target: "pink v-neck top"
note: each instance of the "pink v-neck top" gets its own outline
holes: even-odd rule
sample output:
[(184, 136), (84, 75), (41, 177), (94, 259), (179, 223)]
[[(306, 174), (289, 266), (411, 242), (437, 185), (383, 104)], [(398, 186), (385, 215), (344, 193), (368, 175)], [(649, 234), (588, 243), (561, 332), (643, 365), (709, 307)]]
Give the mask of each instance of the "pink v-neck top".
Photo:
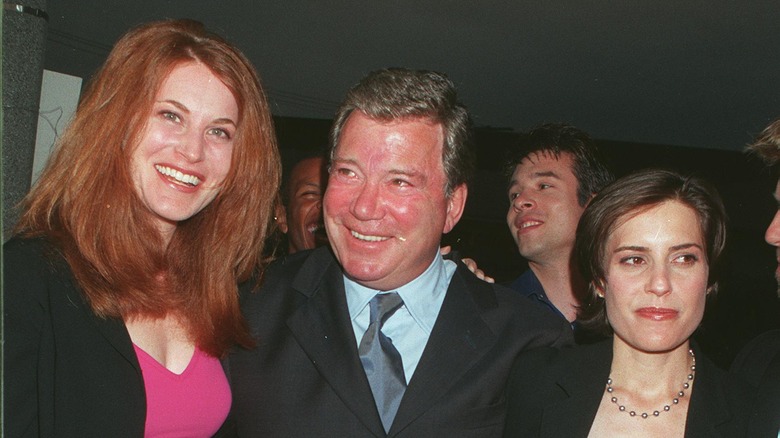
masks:
[(209, 437), (215, 434), (227, 417), (232, 401), (229, 385), (219, 360), (209, 356), (196, 347), (193, 355), (186, 369), (180, 374), (173, 373), (140, 348), (134, 344), (134, 348), (142, 371), (146, 393), (147, 409), (145, 428), (145, 437), (173, 438), (178, 437)]

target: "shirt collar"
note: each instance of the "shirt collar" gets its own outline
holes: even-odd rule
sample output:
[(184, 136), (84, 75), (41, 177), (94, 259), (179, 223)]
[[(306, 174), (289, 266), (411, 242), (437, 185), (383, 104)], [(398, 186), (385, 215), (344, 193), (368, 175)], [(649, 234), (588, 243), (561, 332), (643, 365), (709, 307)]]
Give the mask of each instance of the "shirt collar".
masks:
[[(439, 314), (440, 305), (430, 305), (434, 303), (440, 303), (449, 285), (449, 280), (456, 267), (455, 262), (444, 260), (438, 253), (433, 261), (423, 273), (410, 282), (398, 288), (387, 292), (397, 292), (404, 301), (404, 305), (412, 317), (429, 335)], [(344, 276), (347, 303), (352, 321), (368, 304), (371, 299), (378, 293), (382, 292), (364, 286)]]

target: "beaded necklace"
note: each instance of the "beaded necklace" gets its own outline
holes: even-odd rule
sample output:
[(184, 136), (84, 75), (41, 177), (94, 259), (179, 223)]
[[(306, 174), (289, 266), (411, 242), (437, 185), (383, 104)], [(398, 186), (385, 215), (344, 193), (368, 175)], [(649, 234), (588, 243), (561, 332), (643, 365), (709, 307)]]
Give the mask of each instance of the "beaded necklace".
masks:
[[(693, 380), (695, 376), (696, 362), (695, 354), (692, 349), (689, 349), (689, 353), (692, 363), (690, 367), (690, 372), (687, 376), (687, 380), (682, 384), (682, 388), (672, 400), (671, 404), (664, 405), (662, 409), (664, 412), (668, 412), (671, 408), (671, 406), (679, 404), (679, 398), (685, 397), (685, 391), (690, 388), (690, 384)], [(658, 417), (662, 410), (654, 410), (651, 415), (643, 411), (639, 416), (645, 420), (651, 416)], [(619, 411), (623, 412), (627, 411), (626, 406), (618, 403), (617, 397), (611, 396), (610, 401), (618, 406)], [(611, 376), (607, 378), (606, 391), (611, 394), (613, 393), (612, 381)], [(632, 410), (628, 410), (628, 414), (633, 417), (638, 415), (636, 411)]]

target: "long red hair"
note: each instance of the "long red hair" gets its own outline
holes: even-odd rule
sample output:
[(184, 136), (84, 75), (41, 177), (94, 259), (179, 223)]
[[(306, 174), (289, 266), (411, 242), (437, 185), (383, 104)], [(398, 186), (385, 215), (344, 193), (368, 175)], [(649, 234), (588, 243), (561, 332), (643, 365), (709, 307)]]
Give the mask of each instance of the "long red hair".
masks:
[[(206, 31), (201, 23), (188, 20), (172, 20), (145, 24), (122, 36), (84, 93), (75, 116), (57, 146), (38, 182), (25, 199), (17, 232), (27, 236), (45, 236), (61, 250), (94, 313), (105, 318), (161, 317), (172, 312), (181, 317), (197, 345), (212, 356), (222, 356), (234, 343), (249, 347), (252, 343), (238, 306), (237, 283), (248, 279), (263, 263), (261, 254), (280, 181), (280, 161), (270, 112), (257, 73), (243, 54), (220, 37)], [(179, 224), (167, 246), (135, 191), (130, 170), (130, 157), (139, 142), (158, 89), (173, 68), (187, 62), (198, 62), (208, 67), (232, 92), (240, 109), (230, 170), (217, 197), (199, 213)]]

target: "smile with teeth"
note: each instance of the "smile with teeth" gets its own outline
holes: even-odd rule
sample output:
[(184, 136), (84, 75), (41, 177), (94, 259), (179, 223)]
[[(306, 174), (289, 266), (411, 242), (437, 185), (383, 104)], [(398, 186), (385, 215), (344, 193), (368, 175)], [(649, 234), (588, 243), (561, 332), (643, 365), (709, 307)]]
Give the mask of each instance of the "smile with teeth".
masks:
[(541, 225), (541, 222), (535, 221), (530, 221), (521, 223), (518, 228), (522, 229), (533, 226), (537, 225)]
[(159, 165), (155, 165), (156, 170), (162, 174), (166, 176), (175, 180), (176, 182), (192, 186), (196, 186), (200, 184), (200, 180), (197, 176), (185, 174), (180, 171), (165, 166)]
[(351, 230), (351, 232), (352, 236), (358, 239), (371, 242), (378, 242), (385, 241), (389, 239), (389, 237), (375, 236), (370, 236), (361, 234), (353, 230)]

